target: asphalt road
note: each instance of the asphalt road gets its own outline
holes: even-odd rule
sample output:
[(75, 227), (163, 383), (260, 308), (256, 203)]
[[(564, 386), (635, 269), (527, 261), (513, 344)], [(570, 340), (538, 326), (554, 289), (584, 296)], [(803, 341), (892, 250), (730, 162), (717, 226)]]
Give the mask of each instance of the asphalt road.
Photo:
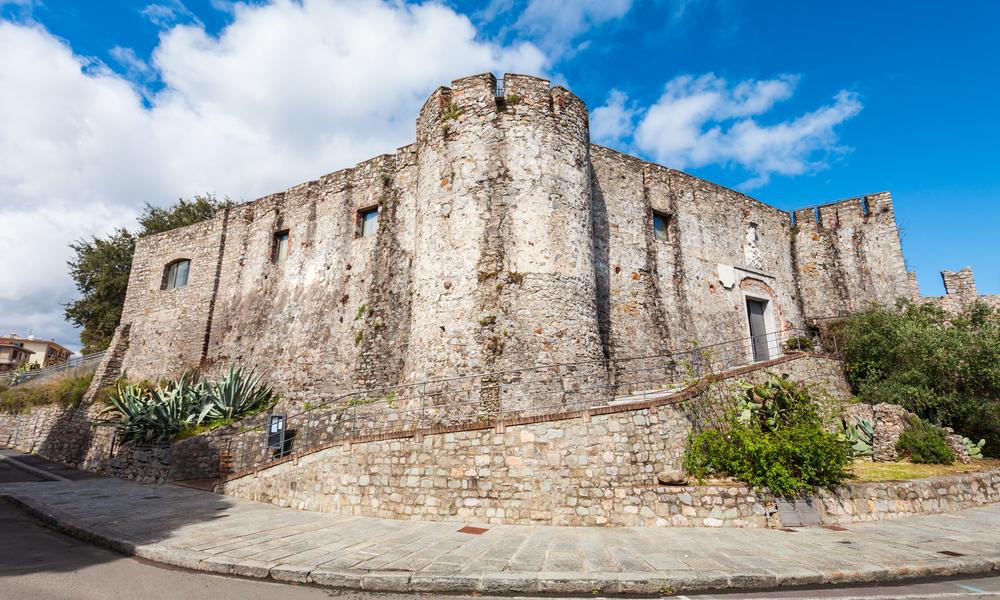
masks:
[(29, 473), (19, 468), (4, 460), (0, 460), (0, 483), (7, 483), (31, 481), (45, 481), (44, 477)]
[[(414, 596), (341, 591), (226, 577), (161, 567), (138, 559), (123, 556), (64, 535), (46, 527), (7, 503), (0, 500), (0, 600), (218, 600), (231, 598), (243, 600), (310, 600), (332, 598), (347, 600), (412, 600)], [(686, 597), (701, 599), (774, 598), (801, 600), (808, 598), (906, 598), (911, 599), (1000, 598), (1000, 577), (868, 588), (844, 588), (821, 590), (801, 590), (745, 594), (691, 595)], [(41, 481), (40, 477), (0, 461), (0, 482)], [(472, 597), (440, 596), (452, 600), (472, 600)]]

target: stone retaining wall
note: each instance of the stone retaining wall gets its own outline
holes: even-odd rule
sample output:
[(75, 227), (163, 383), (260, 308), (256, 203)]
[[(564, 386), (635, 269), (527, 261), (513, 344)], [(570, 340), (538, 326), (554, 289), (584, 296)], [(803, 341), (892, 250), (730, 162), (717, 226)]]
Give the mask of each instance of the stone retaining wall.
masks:
[[(490, 429), (352, 445), (336, 446), (224, 484), (225, 494), (306, 510), (401, 519), (583, 526), (635, 526), (780, 527), (774, 498), (743, 485), (662, 486), (654, 483), (659, 468), (672, 466), (683, 451), (685, 417), (673, 407), (665, 406), (577, 420), (508, 427), (502, 434)], [(988, 472), (907, 481), (851, 484), (818, 493), (815, 504), (822, 524), (829, 525), (953, 511), (1000, 501), (1000, 469)]]
[(862, 521), (884, 520), (920, 514), (946, 513), (981, 505), (1000, 502), (1000, 468), (986, 472), (900, 481), (848, 484), (820, 494), (817, 504), (823, 524), (839, 524)]
[[(771, 527), (780, 525), (773, 498), (742, 485), (664, 486), (657, 483), (656, 472), (678, 467), (688, 433), (698, 417), (698, 400), (710, 400), (732, 382), (725, 382), (684, 403), (665, 402), (607, 408), (604, 414), (577, 413), (547, 417), (543, 421), (438, 433), (417, 431), (410, 437), (340, 444), (225, 482), (225, 493), (300, 509), (405, 519), (619, 526)], [(68, 464), (119, 477), (147, 482), (217, 477), (221, 450), (237, 428), (225, 428), (172, 444), (134, 447), (114, 443), (112, 428), (95, 426), (96, 407), (75, 409), (49, 406), (18, 414), (0, 413), (0, 443)], [(816, 506), (824, 524), (887, 519), (914, 514), (950, 511), (1000, 501), (999, 471), (913, 481), (847, 485), (818, 495)], [(805, 382), (840, 397), (847, 390), (838, 361), (801, 355), (770, 363), (767, 370)], [(751, 382), (766, 377), (766, 371), (742, 369), (731, 375)]]
[(38, 454), (53, 461), (112, 476), (146, 482), (174, 480), (214, 478), (219, 474), (220, 448), (224, 447), (228, 428), (170, 444), (144, 445), (135, 446), (116, 443), (113, 428), (98, 425), (96, 420), (98, 408), (93, 406), (77, 408), (54, 406), (42, 406), (19, 413), (0, 413), (0, 445)]
[[(693, 399), (681, 393), (679, 403), (669, 399), (607, 409), (552, 415), (535, 421), (444, 432), (429, 431), (392, 439), (352, 440), (301, 456), (293, 456), (278, 465), (232, 477), (222, 486), (228, 494), (300, 509), (381, 517), (424, 520), (469, 520), (496, 523), (538, 523), (568, 525), (661, 526), (668, 525), (769, 526), (774, 509), (746, 487), (664, 487), (655, 480), (659, 471), (679, 468), (689, 432), (703, 415), (699, 412), (733, 382), (725, 380)], [(842, 396), (847, 388), (838, 361), (803, 355), (770, 365), (770, 369), (738, 372), (740, 380), (758, 381), (771, 371)]]
[[(584, 526), (656, 526), (771, 527), (780, 525), (774, 499), (742, 485), (662, 486), (655, 480), (658, 472), (679, 467), (688, 434), (698, 418), (699, 406), (729, 383), (722, 382), (695, 398), (683, 397), (684, 402), (641, 403), (601, 414), (580, 412), (549, 416), (543, 421), (492, 426), (375, 440), (355, 439), (306, 454), (293, 456), (274, 466), (233, 476), (222, 485), (224, 493), (304, 510), (403, 519)], [(957, 509), (1000, 500), (999, 472), (911, 482), (849, 485), (819, 495), (816, 504), (822, 522), (830, 524)], [(772, 366), (770, 370), (842, 395), (843, 379), (837, 361), (803, 356)], [(739, 374), (739, 379), (754, 381), (765, 376), (765, 370)]]

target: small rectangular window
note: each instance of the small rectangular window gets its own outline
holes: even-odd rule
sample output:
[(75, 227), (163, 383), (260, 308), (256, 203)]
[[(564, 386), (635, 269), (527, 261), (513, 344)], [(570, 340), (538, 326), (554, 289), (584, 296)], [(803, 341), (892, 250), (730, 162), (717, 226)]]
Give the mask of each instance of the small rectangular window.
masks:
[(170, 264), (166, 270), (164, 281), (164, 289), (173, 289), (183, 287), (187, 285), (190, 265), (190, 260), (181, 260)]
[(272, 250), (272, 258), (274, 262), (279, 262), (283, 261), (287, 258), (289, 250), (289, 230), (274, 233), (274, 240)]
[(366, 237), (375, 236), (377, 232), (378, 220), (378, 210), (377, 207), (362, 210), (358, 212), (357, 227), (356, 237)]
[(669, 231), (670, 215), (663, 212), (653, 211), (653, 225), (654, 239), (657, 241), (669, 241)]

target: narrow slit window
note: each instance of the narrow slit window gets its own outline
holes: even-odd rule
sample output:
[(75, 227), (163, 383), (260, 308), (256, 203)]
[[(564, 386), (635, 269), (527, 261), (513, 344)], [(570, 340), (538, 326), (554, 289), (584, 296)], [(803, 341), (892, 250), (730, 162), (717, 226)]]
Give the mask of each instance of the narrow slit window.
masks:
[(657, 241), (669, 241), (669, 233), (670, 215), (663, 212), (653, 211), (653, 221), (652, 219), (654, 238)]
[(282, 262), (287, 258), (289, 251), (289, 230), (274, 233), (274, 240), (272, 250), (272, 257), (274, 262)]
[(187, 286), (190, 267), (190, 260), (180, 260), (169, 264), (165, 269), (163, 289), (173, 289)]
[(362, 210), (358, 212), (357, 227), (357, 237), (368, 237), (376, 235), (378, 227), (378, 209), (377, 207)]

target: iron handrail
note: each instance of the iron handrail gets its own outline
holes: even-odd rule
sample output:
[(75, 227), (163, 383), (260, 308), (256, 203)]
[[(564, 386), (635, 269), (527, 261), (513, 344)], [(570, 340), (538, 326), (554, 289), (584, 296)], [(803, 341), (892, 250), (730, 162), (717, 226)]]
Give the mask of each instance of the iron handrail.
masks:
[(5, 375), (9, 380), (9, 385), (13, 386), (23, 384), (28, 382), (41, 380), (53, 375), (75, 370), (94, 367), (102, 360), (107, 351), (102, 351), (86, 355), (71, 357), (64, 362), (37, 370), (25, 371), (18, 371)]

